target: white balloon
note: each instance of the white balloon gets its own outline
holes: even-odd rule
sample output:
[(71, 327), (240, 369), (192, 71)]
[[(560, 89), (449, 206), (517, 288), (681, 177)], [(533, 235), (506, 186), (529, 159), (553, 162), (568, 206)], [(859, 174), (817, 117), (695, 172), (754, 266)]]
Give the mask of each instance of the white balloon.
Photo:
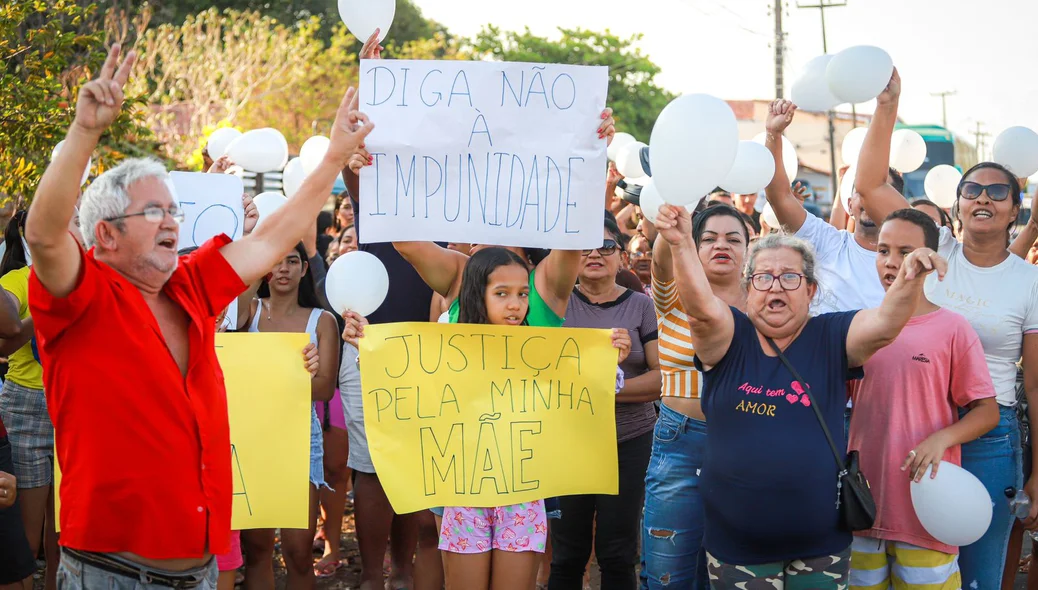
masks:
[(903, 174), (915, 171), (923, 164), (926, 158), (927, 148), (925, 141), (919, 133), (911, 129), (900, 129), (892, 133), (890, 156), (890, 166)]
[(957, 197), (957, 188), (962, 178), (962, 174), (954, 166), (943, 164), (931, 168), (927, 173), (924, 180), (924, 188), (926, 196), (938, 206), (946, 209), (953, 206)]
[(299, 158), (307, 175), (311, 173), (316, 169), (323, 159), (327, 151), (330, 144), (330, 139), (324, 136), (313, 136), (307, 140), (301, 147), (299, 154)]
[(339, 15), (351, 33), (362, 43), (366, 42), (376, 29), (379, 29), (379, 41), (384, 40), (395, 18), (396, 0), (338, 0)]
[(612, 141), (607, 148), (607, 159), (616, 163), (619, 152), (628, 145), (635, 142), (637, 140), (630, 134), (622, 132), (617, 132), (614, 136)]
[[(92, 167), (92, 158), (88, 158), (88, 163), (86, 168), (83, 173), (81, 180), (81, 186), (85, 184), (88, 180), (90, 171)], [(62, 140), (52, 149), (51, 159), (52, 163), (56, 158), (62, 147), (65, 141), (66, 140)]]
[(761, 220), (771, 228), (777, 230), (781, 230), (781, 226), (773, 209), (770, 203), (766, 203), (762, 212), (761, 213)]
[(338, 257), (328, 270), (325, 282), (326, 295), (330, 306), (341, 315), (346, 311), (352, 311), (362, 316), (370, 315), (383, 303), (388, 292), (389, 284), (389, 277), (384, 265), (376, 256), (364, 251), (354, 251)]
[(852, 165), (845, 173), (841, 181), (840, 188), (840, 195), (841, 203), (845, 212), (849, 215), (851, 214), (849, 203), (850, 198), (853, 196), (856, 173), (856, 166)]
[(843, 50), (831, 58), (826, 70), (826, 77), (830, 91), (839, 101), (855, 104), (865, 102), (874, 98), (883, 92), (889, 82), (893, 72), (893, 62), (889, 54), (881, 48), (870, 46), (856, 46)]
[[(920, 522), (929, 534), (942, 543), (955, 546), (969, 545), (977, 541), (987, 531), (992, 519), (992, 498), (982, 483), (973, 475), (957, 465), (942, 460), (935, 478), (931, 479), (929, 467), (921, 482), (910, 484), (912, 503)], [(996, 501), (1007, 501), (1003, 498)]]
[(646, 147), (644, 143), (635, 141), (629, 143), (618, 151), (616, 163), (618, 172), (626, 178), (636, 178), (646, 176), (646, 172), (643, 168), (641, 162), (641, 148)]
[(867, 127), (856, 127), (845, 135), (841, 147), (841, 157), (845, 166), (856, 166), (861, 149), (867, 133)]
[(792, 101), (797, 105), (798, 109), (810, 112), (825, 112), (831, 110), (841, 102), (838, 98), (833, 95), (829, 88), (826, 73), (827, 67), (833, 56), (828, 53), (814, 58), (806, 64), (798, 79), (793, 83), (790, 96)]
[[(784, 170), (789, 181), (792, 182), (796, 179), (799, 169), (799, 163), (796, 149), (792, 142), (784, 136), (782, 136), (782, 153)], [(754, 136), (753, 141), (758, 144), (765, 145), (766, 135), (766, 131)], [(774, 158), (772, 158), (773, 162), (774, 167)]]
[(284, 194), (290, 198), (298, 191), (307, 175), (301, 158), (297, 157), (288, 162), (284, 169), (282, 177), (282, 183)]
[(654, 184), (651, 180), (642, 187), (640, 195), (639, 206), (643, 214), (651, 223), (655, 224), (660, 207), (665, 204)]
[[(655, 224), (660, 207), (665, 204), (650, 177), (646, 177), (647, 182), (643, 187), (640, 195), (639, 206), (643, 214), (651, 223)], [(693, 203), (685, 206), (685, 208), (690, 214), (693, 213), (700, 201), (697, 201)]]
[(282, 170), (287, 162), (288, 152), (287, 143), (282, 135), (274, 129), (265, 128), (246, 132), (229, 144), (226, 153), (234, 163), (249, 171), (257, 173), (264, 173)]
[(287, 198), (280, 192), (276, 191), (267, 191), (256, 196), (253, 200), (253, 202), (257, 209), (258, 217), (257, 224), (261, 223), (271, 214), (282, 206), (287, 202)]
[(236, 139), (242, 135), (242, 132), (229, 127), (217, 129), (209, 136), (207, 143), (207, 150), (210, 158), (215, 161), (227, 153), (228, 146)]
[(732, 167), (727, 176), (720, 186), (730, 192), (738, 194), (756, 193), (766, 187), (773, 179), (775, 172), (775, 161), (771, 153), (764, 145), (751, 141), (740, 141), (738, 146), (737, 155)]
[(636, 185), (644, 187), (651, 181), (651, 177), (647, 175), (633, 178), (625, 178), (624, 180), (626, 184), (631, 185)]
[(725, 101), (706, 94), (686, 94), (674, 100), (665, 107), (654, 124), (649, 143), (652, 176), (662, 197), (670, 204), (685, 205), (700, 200), (723, 181), (732, 167), (738, 148), (738, 127), (734, 113)]
[(1026, 127), (1015, 126), (1007, 129), (998, 135), (994, 143), (993, 150), (993, 161), (1006, 167), (1018, 177), (1029, 177), (1038, 172), (1038, 134)]

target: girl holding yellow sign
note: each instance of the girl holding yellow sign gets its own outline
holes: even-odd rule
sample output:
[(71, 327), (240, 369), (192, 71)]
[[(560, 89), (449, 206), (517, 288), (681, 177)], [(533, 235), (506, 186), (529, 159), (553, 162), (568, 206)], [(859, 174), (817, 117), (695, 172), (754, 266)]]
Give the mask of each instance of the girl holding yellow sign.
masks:
[[(581, 252), (555, 250), (536, 265), (530, 265), (521, 248), (478, 246), (473, 248), (471, 257), (429, 242), (399, 242), (393, 244), (432, 289), (450, 302), (450, 322), (516, 326), (561, 327), (581, 265)], [(469, 589), (494, 588), (530, 588), (535, 585), (540, 557), (548, 540), (547, 517), (543, 499), (532, 502), (491, 508), (445, 507), (440, 532), (439, 550), (444, 551), (448, 587)], [(349, 341), (362, 335), (362, 319), (347, 311), (347, 327), (343, 335)], [(613, 341), (623, 361), (630, 349), (630, 338), (625, 330), (614, 330)], [(615, 132), (611, 111), (606, 109), (597, 133), (609, 142)], [(350, 167), (356, 172), (370, 162), (362, 153), (351, 160)]]

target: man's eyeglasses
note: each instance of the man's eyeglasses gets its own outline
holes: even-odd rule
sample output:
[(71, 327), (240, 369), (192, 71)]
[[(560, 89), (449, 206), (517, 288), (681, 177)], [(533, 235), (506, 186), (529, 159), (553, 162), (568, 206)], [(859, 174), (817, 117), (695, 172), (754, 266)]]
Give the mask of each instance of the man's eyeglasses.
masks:
[(1009, 197), (1012, 189), (1009, 184), (1002, 183), (986, 185), (982, 185), (974, 182), (963, 182), (959, 195), (968, 200), (975, 200), (979, 198), (983, 192), (986, 192), (989, 198), (993, 201), (1004, 201)]
[(798, 289), (802, 282), (804, 275), (796, 273), (784, 273), (780, 275), (774, 275), (766, 273), (760, 273), (749, 276), (751, 284), (757, 291), (770, 291), (776, 279), (783, 290), (790, 291)]
[(593, 250), (597, 250), (602, 257), (607, 257), (615, 253), (618, 247), (617, 243), (613, 240), (607, 240), (609, 239), (603, 241), (603, 246), (595, 249), (581, 250), (582, 256), (586, 257), (590, 255)]
[(181, 208), (177, 205), (173, 205), (167, 209), (157, 206), (151, 206), (144, 208), (141, 212), (106, 218), (105, 220), (111, 222), (133, 217), (143, 216), (148, 222), (157, 223), (162, 221), (167, 213), (178, 223), (182, 223), (185, 218), (185, 214)]

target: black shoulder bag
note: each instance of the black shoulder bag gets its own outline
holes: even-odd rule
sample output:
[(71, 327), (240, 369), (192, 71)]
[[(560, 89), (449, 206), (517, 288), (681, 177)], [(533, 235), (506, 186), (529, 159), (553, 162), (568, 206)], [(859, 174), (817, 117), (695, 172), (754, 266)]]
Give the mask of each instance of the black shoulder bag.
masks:
[(874, 523), (876, 514), (876, 505), (868, 482), (865, 476), (860, 470), (857, 450), (848, 452), (845, 460), (836, 446), (819, 407), (811, 393), (811, 389), (772, 339), (767, 337), (768, 343), (795, 379), (803, 387), (834, 456), (839, 471), (837, 486), (837, 508), (840, 514), (840, 521), (843, 528), (850, 532), (871, 529)]

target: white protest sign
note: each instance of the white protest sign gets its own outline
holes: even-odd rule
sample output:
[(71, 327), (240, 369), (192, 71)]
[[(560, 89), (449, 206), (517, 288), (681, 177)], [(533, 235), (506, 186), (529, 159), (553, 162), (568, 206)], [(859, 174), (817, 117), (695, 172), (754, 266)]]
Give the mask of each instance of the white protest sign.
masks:
[(362, 170), (360, 209), (363, 243), (412, 240), (439, 241), (566, 249), (581, 249), (601, 246), (606, 166), (606, 141), (597, 135), (607, 95), (608, 70), (604, 67), (495, 62), (393, 60), (362, 60), (359, 107), (376, 126), (365, 142), (374, 162)]
[(214, 236), (225, 233), (234, 240), (241, 238), (243, 234), (244, 212), (242, 197), (244, 190), (242, 180), (235, 175), (182, 172), (174, 171), (169, 174), (180, 206), (185, 214), (185, 219), (180, 228), (178, 248), (198, 247)]

